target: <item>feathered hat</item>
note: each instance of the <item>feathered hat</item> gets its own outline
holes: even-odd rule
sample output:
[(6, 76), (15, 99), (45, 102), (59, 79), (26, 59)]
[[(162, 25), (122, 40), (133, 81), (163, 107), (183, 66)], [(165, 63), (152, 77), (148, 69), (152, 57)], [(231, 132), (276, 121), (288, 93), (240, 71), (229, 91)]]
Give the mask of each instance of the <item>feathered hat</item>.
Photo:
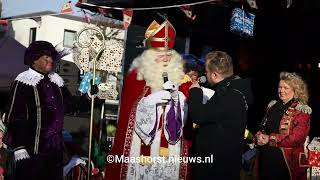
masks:
[(35, 61), (44, 55), (50, 56), (55, 61), (58, 54), (54, 46), (50, 43), (46, 41), (33, 41), (25, 51), (24, 60), (24, 64), (27, 65), (32, 65), (34, 61)]

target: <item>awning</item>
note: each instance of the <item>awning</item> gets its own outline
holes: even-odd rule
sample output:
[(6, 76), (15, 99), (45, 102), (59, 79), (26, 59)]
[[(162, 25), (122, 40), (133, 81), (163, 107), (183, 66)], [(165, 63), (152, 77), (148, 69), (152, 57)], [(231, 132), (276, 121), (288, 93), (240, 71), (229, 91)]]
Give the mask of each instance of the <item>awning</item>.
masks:
[(18, 74), (27, 69), (28, 67), (24, 65), (23, 61), (24, 57), (25, 47), (13, 38), (7, 35), (6, 36), (0, 39), (0, 65), (1, 63), (0, 70), (0, 91), (8, 91), (12, 82)]

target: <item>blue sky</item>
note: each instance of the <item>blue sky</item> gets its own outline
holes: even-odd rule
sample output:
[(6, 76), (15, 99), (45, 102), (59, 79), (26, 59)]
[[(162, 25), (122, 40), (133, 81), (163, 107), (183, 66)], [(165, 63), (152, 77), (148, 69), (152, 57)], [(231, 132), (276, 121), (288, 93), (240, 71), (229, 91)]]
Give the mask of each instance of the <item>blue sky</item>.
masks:
[[(25, 14), (50, 10), (48, 11), (60, 12), (61, 9), (63, 5), (69, 1), (70, 0), (2, 0), (3, 5), (2, 10), (2, 17), (7, 17)], [(75, 5), (77, 1), (78, 0), (71, 0), (72, 2), (72, 7), (75, 15), (80, 13), (76, 12), (80, 9), (76, 8)]]

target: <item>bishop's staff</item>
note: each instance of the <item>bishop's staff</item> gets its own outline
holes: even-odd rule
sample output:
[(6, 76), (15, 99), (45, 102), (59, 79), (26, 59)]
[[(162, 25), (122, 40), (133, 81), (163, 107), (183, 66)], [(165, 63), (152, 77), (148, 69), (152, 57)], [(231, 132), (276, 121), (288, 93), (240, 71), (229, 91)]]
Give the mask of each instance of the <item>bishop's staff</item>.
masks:
[[(95, 35), (98, 34), (101, 39), (99, 39), (101, 43), (101, 47), (99, 44), (98, 48), (99, 48), (95, 56), (91, 62), (92, 62), (93, 76), (92, 85), (96, 84), (95, 83), (96, 73), (96, 62), (100, 57), (105, 47), (105, 39), (104, 34), (99, 30), (101, 29), (91, 27), (87, 27), (81, 30), (80, 30), (76, 37), (76, 42), (80, 48), (95, 48), (92, 46), (97, 46), (97, 44), (94, 44), (94, 36), (98, 37)], [(90, 180), (91, 172), (91, 152), (92, 140), (92, 136), (94, 109), (94, 103), (95, 95), (92, 95), (91, 104), (90, 126), (89, 133), (88, 160), (88, 171), (87, 180)], [(89, 37), (87, 37), (88, 41), (86, 42), (79, 42), (82, 41), (81, 36), (86, 30), (89, 35)], [(92, 32), (97, 32), (93, 34)]]

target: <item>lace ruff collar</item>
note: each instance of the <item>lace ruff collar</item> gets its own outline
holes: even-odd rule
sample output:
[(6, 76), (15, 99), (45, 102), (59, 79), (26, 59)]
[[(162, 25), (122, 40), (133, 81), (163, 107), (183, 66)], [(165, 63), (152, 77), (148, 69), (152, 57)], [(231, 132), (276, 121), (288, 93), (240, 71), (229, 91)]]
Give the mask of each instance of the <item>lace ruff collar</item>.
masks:
[[(17, 76), (15, 80), (23, 83), (27, 85), (30, 85), (35, 87), (44, 77), (45, 76), (41, 74), (30, 68), (28, 70), (21, 73)], [(62, 78), (56, 73), (51, 73), (47, 76), (51, 79), (49, 80), (54, 83), (60, 87), (62, 87), (64, 84), (64, 82)]]

